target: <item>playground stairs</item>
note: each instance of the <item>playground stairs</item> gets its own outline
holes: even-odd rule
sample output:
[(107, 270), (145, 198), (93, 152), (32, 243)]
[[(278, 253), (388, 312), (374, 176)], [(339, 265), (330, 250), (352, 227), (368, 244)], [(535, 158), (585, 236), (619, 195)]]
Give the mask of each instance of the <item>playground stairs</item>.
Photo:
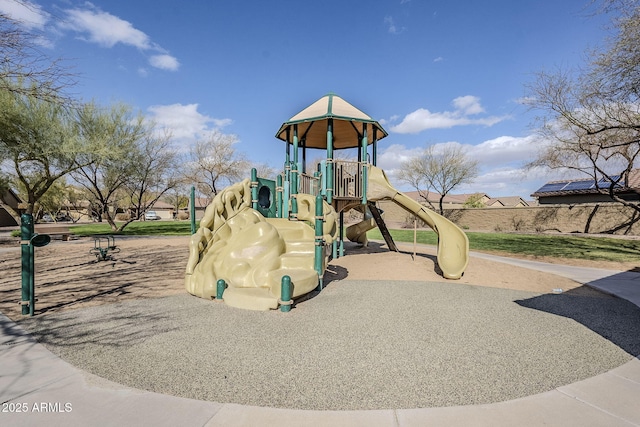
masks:
[(226, 304), (234, 307), (261, 310), (277, 309), (281, 292), (282, 277), (286, 275), (290, 277), (293, 285), (292, 297), (295, 298), (310, 292), (318, 286), (318, 275), (314, 267), (315, 234), (312, 228), (303, 222), (290, 221), (285, 219), (268, 219), (276, 227), (285, 242), (286, 252), (280, 256), (280, 268), (267, 272), (263, 286), (242, 288), (238, 287), (228, 287), (223, 297)]
[(369, 202), (368, 207), (388, 247), (390, 251), (398, 252), (397, 247), (382, 217), (382, 213), (377, 207), (374, 202)]

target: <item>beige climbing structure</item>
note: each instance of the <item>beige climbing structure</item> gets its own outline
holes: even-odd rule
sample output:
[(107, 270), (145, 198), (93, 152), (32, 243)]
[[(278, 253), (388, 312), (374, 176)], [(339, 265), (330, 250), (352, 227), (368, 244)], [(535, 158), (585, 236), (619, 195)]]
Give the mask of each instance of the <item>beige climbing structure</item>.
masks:
[[(315, 211), (315, 199), (307, 195), (298, 195), (298, 222), (280, 218), (265, 218), (257, 211), (251, 208), (250, 183), (246, 180), (226, 188), (217, 195), (207, 208), (197, 231), (190, 240), (190, 256), (186, 267), (185, 286), (188, 292), (201, 298), (215, 299), (217, 291), (217, 281), (222, 278), (228, 286), (223, 295), (225, 304), (235, 307), (256, 310), (276, 309), (279, 305), (281, 278), (288, 274), (293, 285), (293, 299), (306, 294), (318, 287), (319, 276), (314, 267), (315, 230), (306, 222), (313, 223)], [(336, 215), (331, 206), (324, 202), (323, 238), (331, 244), (337, 233)], [(328, 259), (326, 253), (322, 264), (324, 269)]]

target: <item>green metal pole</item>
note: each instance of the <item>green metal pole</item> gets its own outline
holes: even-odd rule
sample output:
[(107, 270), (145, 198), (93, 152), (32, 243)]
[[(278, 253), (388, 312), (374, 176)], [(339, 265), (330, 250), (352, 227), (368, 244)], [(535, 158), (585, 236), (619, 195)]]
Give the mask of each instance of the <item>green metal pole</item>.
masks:
[(343, 209), (340, 213), (339, 222), (340, 222), (339, 227), (339, 239), (340, 239), (338, 255), (339, 257), (343, 257), (344, 255), (344, 211)]
[(216, 299), (220, 301), (224, 300), (223, 299), (223, 294), (226, 288), (226, 283), (223, 279), (219, 279), (216, 284), (217, 288), (216, 291)]
[(366, 162), (367, 148), (367, 132), (366, 123), (363, 123), (362, 151), (362, 202), (363, 206), (367, 204), (367, 182), (368, 178), (367, 176), (368, 170), (368, 166)]
[(298, 128), (297, 124), (294, 125), (293, 134), (293, 151), (294, 149), (293, 155), (294, 163), (297, 167), (298, 163), (299, 151)]
[(252, 208), (255, 210), (259, 209), (258, 208), (258, 188), (257, 171), (254, 167), (251, 170), (251, 181), (250, 186), (251, 186)]
[(327, 176), (326, 185), (327, 186), (326, 191), (327, 202), (332, 205), (333, 197), (333, 186), (334, 188), (333, 179), (334, 179), (333, 174), (333, 119), (328, 119), (327, 132), (327, 159), (326, 172)]
[(196, 233), (195, 203), (195, 187), (193, 186), (191, 187), (190, 198), (190, 215), (191, 229), (191, 233), (192, 235)]
[(322, 290), (323, 276), (323, 250), (324, 246), (323, 237), (323, 224), (324, 220), (323, 209), (323, 199), (321, 195), (317, 195), (315, 201), (315, 244), (314, 263), (314, 267), (318, 274), (319, 281), (318, 282), (318, 290)]
[(35, 309), (35, 249), (33, 244), (29, 244), (30, 260), (30, 268), (31, 276), (30, 274), (29, 293), (30, 293), (29, 298), (29, 316), (33, 316)]
[[(286, 152), (285, 165), (288, 165), (290, 162), (290, 128), (292, 127), (288, 126), (286, 130)], [(288, 175), (284, 178), (288, 180)]]
[(372, 157), (372, 162), (373, 166), (376, 166), (377, 164), (377, 127), (373, 127), (373, 138)]
[(31, 289), (31, 285), (33, 273), (33, 265), (32, 258), (33, 254), (30, 240), (33, 234), (33, 216), (30, 214), (21, 214), (21, 221), (21, 289), (22, 293), (21, 302), (21, 314), (26, 315), (30, 313), (30, 305), (32, 300)]
[(291, 168), (291, 185), (290, 192), (291, 208), (290, 219), (297, 220), (298, 208), (297, 202), (298, 186), (298, 179), (297, 166), (295, 162)]
[(279, 218), (283, 218), (283, 182), (282, 175), (278, 175), (276, 179), (277, 184), (276, 191), (276, 210), (277, 208), (276, 217)]
[(286, 275), (281, 278), (281, 293), (280, 304), (281, 304), (280, 308), (281, 312), (289, 312), (291, 309), (292, 302), (291, 296), (292, 298), (292, 289), (291, 280), (290, 276)]
[[(321, 174), (319, 171), (315, 171), (313, 176), (315, 177), (311, 190), (311, 194), (314, 195), (321, 195), (321, 186), (320, 184)], [(320, 166), (320, 164), (317, 165)]]

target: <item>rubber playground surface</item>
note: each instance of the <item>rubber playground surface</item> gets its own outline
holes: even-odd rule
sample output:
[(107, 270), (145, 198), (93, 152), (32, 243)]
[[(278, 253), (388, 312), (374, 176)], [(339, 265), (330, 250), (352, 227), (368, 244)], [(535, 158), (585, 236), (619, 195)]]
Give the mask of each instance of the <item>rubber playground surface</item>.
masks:
[(36, 250), (36, 316), (27, 319), (19, 313), (20, 283), (19, 251), (1, 247), (0, 311), (29, 331), (40, 342), (73, 365), (104, 378), (139, 389), (216, 402), (288, 408), (328, 410), (410, 408), (492, 403), (535, 394), (599, 374), (626, 363), (639, 353), (640, 310), (631, 303), (601, 293), (562, 277), (472, 257), (463, 279), (450, 282), (436, 275), (432, 250), (421, 246), (414, 258), (411, 245), (401, 247), (402, 253), (388, 253), (385, 247), (373, 241), (367, 249), (351, 247), (348, 256), (333, 261), (325, 274), (325, 290), (297, 304), (290, 313), (245, 311), (190, 296), (183, 289), (184, 266), (187, 258), (187, 237), (121, 239), (116, 242), (121, 249), (113, 261), (98, 261), (89, 253), (93, 240), (60, 241)]

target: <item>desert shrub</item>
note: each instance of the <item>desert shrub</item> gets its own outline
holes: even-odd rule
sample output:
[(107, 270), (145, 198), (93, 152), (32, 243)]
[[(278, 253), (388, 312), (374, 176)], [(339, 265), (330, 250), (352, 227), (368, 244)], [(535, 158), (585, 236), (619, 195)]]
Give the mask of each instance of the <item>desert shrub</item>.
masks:
[(512, 225), (514, 230), (516, 231), (520, 231), (524, 228), (525, 224), (525, 220), (519, 217), (515, 216), (513, 217), (512, 218)]

